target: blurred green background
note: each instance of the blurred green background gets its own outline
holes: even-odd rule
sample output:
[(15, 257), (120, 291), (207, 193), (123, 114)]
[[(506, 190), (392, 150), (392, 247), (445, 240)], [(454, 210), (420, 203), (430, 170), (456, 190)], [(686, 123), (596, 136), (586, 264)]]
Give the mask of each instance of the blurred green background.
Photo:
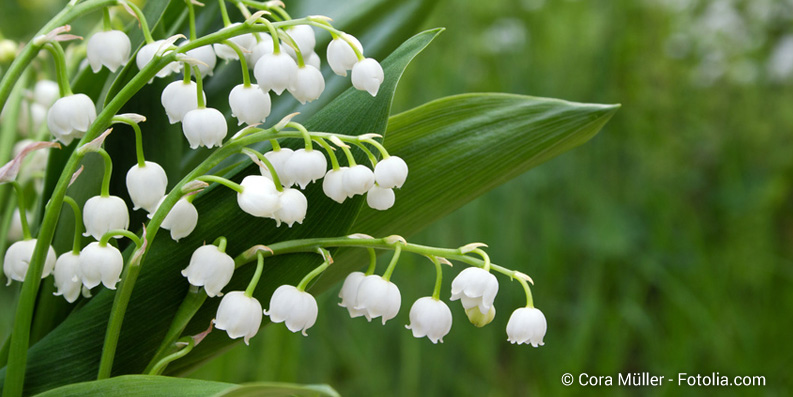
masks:
[[(425, 27), (445, 26), (448, 30), (410, 65), (397, 93), (394, 110), (403, 111), (437, 97), (464, 92), (497, 91), (602, 103), (622, 103), (623, 107), (594, 140), (483, 196), (410, 240), (447, 247), (484, 239), (494, 262), (529, 273), (535, 280), (534, 299), (549, 321), (544, 348), (507, 344), (505, 328), (510, 312), (525, 303), (520, 285), (503, 281), (496, 303), (498, 314), (492, 324), (480, 330), (469, 324), (459, 303), (450, 305), (456, 322), (439, 346), (414, 337), (404, 327), (413, 300), (430, 294), (435, 275), (431, 263), (406, 255), (393, 277), (404, 297), (401, 313), (384, 326), (349, 317), (336, 298), (340, 286), (319, 297), (321, 315), (307, 338), (290, 332), (282, 325), (268, 326), (247, 346), (241, 344), (189, 376), (237, 383), (261, 380), (331, 384), (344, 395), (557, 395), (589, 392), (682, 394), (721, 391), (787, 395), (793, 387), (789, 370), (793, 364), (793, 345), (788, 340), (793, 324), (793, 275), (791, 182), (793, 175), (793, 2), (786, 0), (577, 0), (439, 1)], [(677, 373), (766, 376), (766, 387), (736, 389), (665, 386), (654, 389), (586, 388), (560, 384), (563, 373), (602, 375), (644, 371), (677, 379)], [(2, 309), (1, 337), (6, 337), (10, 323), (8, 307)], [(446, 273), (443, 295), (448, 296), (453, 272)], [(3, 301), (10, 302), (13, 288), (4, 288)]]

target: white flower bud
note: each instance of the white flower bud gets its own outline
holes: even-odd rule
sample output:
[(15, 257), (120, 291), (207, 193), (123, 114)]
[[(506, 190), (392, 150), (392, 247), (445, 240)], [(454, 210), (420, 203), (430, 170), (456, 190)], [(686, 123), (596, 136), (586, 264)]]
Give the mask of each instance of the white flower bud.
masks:
[(216, 109), (212, 108), (197, 108), (186, 113), (182, 121), (183, 132), (189, 143), (192, 150), (202, 146), (209, 148), (216, 146), (220, 147), (228, 131), (226, 120), (222, 113)]
[[(312, 27), (308, 25), (297, 25), (286, 29), (285, 31), (295, 42), (299, 50), (304, 57), (313, 52), (316, 42), (315, 34)], [(284, 46), (288, 48), (290, 46)]]
[(47, 125), (51, 133), (61, 142), (65, 145), (69, 145), (74, 139), (79, 139), (83, 137), (85, 133), (96, 118), (96, 109), (92, 100), (86, 94), (77, 94), (58, 98), (49, 110), (47, 116)]
[(298, 69), (297, 65), (294, 60), (285, 53), (282, 52), (278, 54), (265, 54), (258, 60), (254, 68), (254, 75), (260, 88), (265, 91), (273, 90), (279, 96), (284, 90), (290, 86), (297, 73)]
[(368, 321), (374, 318), (382, 317), (382, 323), (385, 324), (387, 320), (394, 318), (398, 312), (401, 305), (401, 294), (395, 284), (378, 275), (370, 275), (361, 280), (357, 293), (354, 309), (363, 312)]
[(495, 306), (491, 306), (491, 307), (487, 314), (482, 314), (478, 307), (474, 305), (474, 307), (464, 310), (468, 318), (470, 323), (479, 328), (483, 327), (491, 322), (494, 318), (496, 314)]
[(258, 175), (247, 175), (240, 184), (243, 188), (243, 192), (237, 194), (237, 200), (238, 204), (243, 211), (254, 216), (261, 217), (268, 217), (273, 216), (280, 206), (280, 201), (279, 194), (272, 180)]
[(247, 346), (249, 339), (256, 335), (261, 325), (263, 315), (263, 311), (260, 303), (254, 297), (247, 297), (243, 291), (232, 291), (223, 296), (217, 312), (216, 317), (213, 321), (216, 328), (221, 330), (225, 330), (231, 339), (235, 339), (240, 337), (244, 337), (244, 341)]
[(395, 195), (392, 188), (385, 188), (375, 185), (367, 192), (367, 204), (373, 209), (383, 211), (392, 207), (395, 202)]
[(342, 299), (338, 306), (346, 307), (352, 319), (354, 318), (362, 316), (366, 313), (365, 310), (358, 310), (354, 308), (357, 297), (359, 287), (362, 280), (366, 277), (364, 273), (360, 272), (352, 272), (346, 277), (338, 297)]
[(547, 330), (547, 324), (545, 316), (539, 309), (524, 307), (515, 310), (510, 317), (506, 329), (508, 337), (508, 341), (513, 344), (530, 344), (534, 347), (543, 346), (544, 344), (543, 339)]
[(108, 289), (115, 289), (123, 268), (124, 261), (121, 252), (110, 244), (103, 246), (98, 242), (93, 242), (86, 246), (80, 253), (80, 269), (83, 285), (87, 288), (93, 288), (101, 283)]
[(432, 297), (422, 297), (413, 304), (409, 314), (410, 324), (405, 327), (411, 330), (414, 337), (419, 338), (426, 336), (435, 344), (439, 341), (443, 342), (442, 338), (449, 333), (452, 325), (452, 314), (448, 306), (443, 302)]
[(288, 329), (293, 332), (300, 332), (305, 336), (307, 336), (306, 330), (313, 326), (316, 321), (318, 313), (318, 307), (315, 298), (310, 294), (304, 291), (299, 291), (296, 287), (289, 285), (282, 285), (275, 290), (270, 301), (269, 310), (265, 310), (264, 314), (269, 316), (271, 322), (276, 323), (284, 322)]
[(121, 66), (126, 65), (129, 59), (131, 47), (130, 40), (125, 33), (117, 30), (109, 30), (96, 33), (90, 37), (86, 45), (86, 56), (93, 72), (96, 73), (104, 66), (114, 73)]
[[(272, 165), (276, 172), (283, 187), (289, 187), (293, 185), (294, 181), (288, 178), (290, 177), (285, 170), (286, 163), (293, 154), (295, 152), (289, 148), (280, 148), (280, 150), (267, 152), (264, 156)], [(270, 172), (266, 167), (260, 167), (261, 174), (269, 179), (273, 179)]]
[(384, 73), (380, 64), (375, 60), (371, 58), (366, 58), (366, 59), (359, 61), (353, 66), (352, 71), (351, 80), (353, 85), (356, 89), (368, 91), (372, 96), (376, 96), (380, 86), (384, 80)]
[(407, 178), (408, 172), (408, 167), (404, 160), (396, 156), (391, 156), (377, 163), (374, 170), (375, 179), (378, 185), (385, 188), (401, 188)]
[(251, 125), (263, 122), (270, 113), (271, 109), (271, 101), (268, 93), (259, 89), (258, 85), (254, 84), (246, 88), (243, 84), (239, 84), (232, 89), (229, 95), (229, 102), (233, 117), (238, 118), (238, 125), (245, 123)]
[(494, 275), (484, 269), (476, 267), (468, 267), (459, 273), (452, 283), (452, 295), (450, 300), (453, 301), (460, 299), (465, 310), (475, 307), (478, 307), (482, 314), (487, 314), (492, 306), (499, 287), (498, 281)]
[[(251, 50), (256, 43), (255, 38), (252, 33), (247, 33), (230, 38), (229, 41), (233, 42), (243, 49), (243, 52)], [(225, 60), (237, 60), (239, 59), (236, 52), (230, 47), (224, 44), (215, 43), (214, 46), (214, 50), (218, 57)], [(222, 31), (238, 25), (241, 23), (234, 23), (220, 30)]]
[[(196, 64), (202, 77), (212, 76), (217, 62), (217, 57), (211, 45), (206, 45), (188, 51), (184, 54), (188, 57), (195, 59), (203, 63)], [(190, 42), (185, 42), (186, 44)]]
[[(327, 60), (333, 71), (338, 75), (343, 76), (347, 76), (347, 70), (351, 70), (358, 61), (358, 59), (352, 47), (343, 38), (336, 38), (331, 41), (327, 48)], [(363, 48), (358, 39), (351, 35), (345, 33), (342, 35), (353, 42), (361, 54), (363, 54)]]
[(59, 256), (54, 267), (54, 284), (58, 290), (52, 294), (56, 296), (63, 296), (67, 302), (72, 303), (79, 297), (83, 285), (80, 267), (80, 256), (71, 251), (69, 251)]
[(33, 91), (33, 98), (36, 103), (48, 108), (52, 106), (56, 100), (60, 98), (60, 93), (58, 83), (54, 81), (44, 79), (36, 82)]
[(304, 65), (304, 67), (299, 67), (293, 79), (291, 84), (288, 88), (290, 93), (302, 104), (316, 100), (324, 90), (325, 84), (322, 74), (316, 67), (309, 65)]
[[(136, 58), (136, 63), (139, 69), (140, 70), (144, 69), (148, 63), (152, 61), (155, 55), (161, 56), (168, 47), (164, 45), (165, 40), (158, 40), (152, 43), (144, 45), (138, 52)], [(157, 72), (156, 77), (165, 77), (172, 73), (179, 72), (181, 69), (181, 63), (173, 61), (164, 67)]]
[(350, 168), (346, 167), (341, 167), (337, 170), (332, 170), (328, 171), (323, 180), (323, 191), (326, 196), (339, 203), (343, 203), (348, 196), (343, 183), (343, 173)]
[[(94, 196), (87, 200), (83, 209), (83, 220), (86, 230), (83, 236), (90, 236), (99, 241), (103, 235), (109, 231), (117, 229), (127, 230), (129, 222), (128, 209), (124, 200), (116, 196)], [(114, 238), (121, 238), (117, 236)]]
[(321, 69), (321, 60), (319, 56), (315, 52), (311, 52), (308, 56), (304, 56), (304, 61), (305, 65), (309, 66), (313, 66), (315, 68), (319, 70)]
[(129, 170), (126, 176), (126, 183), (128, 191), (134, 205), (134, 210), (142, 208), (151, 213), (165, 194), (168, 182), (166, 173), (162, 167), (156, 163), (145, 160), (145, 164), (142, 168), (137, 164), (133, 165)]
[(284, 222), (291, 228), (295, 222), (302, 224), (307, 212), (307, 200), (304, 194), (297, 189), (285, 188), (281, 193), (279, 198), (280, 208), (275, 212), (274, 217), (280, 227), (280, 222)]
[(248, 69), (253, 69), (260, 58), (266, 54), (272, 54), (274, 50), (273, 41), (271, 36), (265, 33), (259, 33), (260, 41), (255, 44), (251, 50), (251, 54), (246, 54), (246, 60), (248, 64)]
[[(198, 108), (197, 85), (193, 80), (186, 84), (181, 80), (170, 83), (163, 91), (161, 97), (161, 102), (165, 110), (171, 124), (181, 122), (186, 114), (190, 111)], [(206, 101), (206, 93), (201, 91), (205, 101)]]
[[(12, 280), (23, 282), (33, 255), (37, 241), (36, 239), (30, 239), (17, 242), (11, 245), (7, 250), (4, 257), (3, 266), (4, 273), (8, 281), (7, 285), (11, 284)], [(52, 271), (55, 265), (56, 259), (56, 255), (52, 247), (49, 246), (42, 273), (42, 278), (47, 277)]]
[[(189, 235), (196, 227), (198, 219), (198, 213), (194, 205), (185, 198), (182, 198), (177, 201), (163, 220), (160, 227), (170, 231), (171, 238), (177, 242), (181, 239)], [(164, 196), (154, 209), (148, 216), (150, 220), (165, 198)]]
[(317, 150), (312, 150), (298, 149), (290, 156), (285, 165), (284, 171), (290, 180), (293, 180), (303, 189), (311, 182), (321, 178), (325, 175), (327, 168), (327, 161), (322, 153)]
[(344, 189), (349, 198), (355, 195), (361, 195), (368, 192), (374, 185), (375, 177), (371, 169), (363, 165), (358, 164), (358, 165), (353, 166), (346, 170), (343, 175), (343, 181)]
[(188, 279), (189, 284), (200, 287), (203, 286), (207, 295), (211, 297), (224, 295), (220, 292), (228, 283), (231, 279), (235, 268), (234, 259), (226, 253), (220, 251), (216, 245), (203, 245), (194, 251), (191, 257), (188, 267), (182, 270), (181, 274)]

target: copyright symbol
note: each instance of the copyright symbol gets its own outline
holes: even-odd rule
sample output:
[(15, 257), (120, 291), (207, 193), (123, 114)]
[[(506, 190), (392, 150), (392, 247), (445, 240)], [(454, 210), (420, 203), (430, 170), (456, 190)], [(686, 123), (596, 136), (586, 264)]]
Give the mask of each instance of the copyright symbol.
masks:
[(569, 373), (562, 374), (561, 381), (564, 386), (569, 386), (573, 384), (574, 380), (574, 379), (573, 375)]

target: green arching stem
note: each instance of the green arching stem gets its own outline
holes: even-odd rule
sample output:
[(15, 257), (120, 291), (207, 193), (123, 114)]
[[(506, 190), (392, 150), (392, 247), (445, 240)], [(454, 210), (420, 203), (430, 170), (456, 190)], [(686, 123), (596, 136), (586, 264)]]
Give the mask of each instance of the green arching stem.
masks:
[(107, 31), (112, 30), (111, 18), (110, 17), (109, 9), (110, 8), (107, 7), (103, 8), (103, 27), (104, 31)]
[(382, 276), (384, 280), (389, 281), (392, 274), (398, 262), (399, 257), (402, 249), (402, 246), (399, 242), (394, 245), (394, 253), (390, 262), (385, 272)]
[(269, 171), (276, 188), (279, 192), (283, 192), (283, 187), (279, 177), (271, 162), (262, 154), (255, 150), (248, 148), (243, 148), (242, 151), (243, 153), (256, 156), (262, 163), (264, 163)]
[(324, 148), (328, 154), (331, 162), (332, 170), (339, 170), (340, 168), (338, 161), (333, 149), (324, 139), (320, 138), (314, 138), (314, 140)]
[(370, 259), (370, 263), (365, 274), (366, 276), (374, 274), (375, 270), (376, 270), (377, 258), (376, 253), (374, 248), (368, 247), (367, 250), (369, 254)]
[(249, 298), (253, 296), (253, 294), (261, 276), (263, 270), (264, 260), (264, 256), (260, 251), (257, 255), (257, 267), (254, 274), (245, 291), (245, 296)]
[(118, 122), (126, 124), (132, 127), (134, 131), (135, 135), (136, 149), (136, 155), (137, 163), (138, 167), (145, 167), (145, 159), (143, 150), (142, 137), (142, 133), (139, 126), (136, 122), (129, 118), (121, 116), (115, 116), (111, 121), (115, 123)]
[(188, 11), (189, 31), (189, 38), (191, 41), (196, 39), (197, 37), (196, 33), (195, 14), (194, 6), (191, 0), (185, 0), (187, 7)]
[(225, 0), (218, 0), (220, 10), (224, 27), (227, 27), (231, 25), (231, 24), (226, 7), (225, 2)]
[(312, 139), (311, 135), (303, 125), (295, 122), (288, 122), (285, 127), (289, 127), (295, 129), (301, 133), (304, 139), (305, 143), (305, 151), (309, 151), (313, 150)]
[(477, 254), (481, 256), (484, 262), (484, 266), (483, 269), (487, 271), (489, 271), (491, 266), (491, 262), (489, 257), (487, 253), (483, 250), (479, 248), (474, 249), (470, 252)]
[(351, 167), (357, 165), (353, 155), (350, 150), (347, 146), (340, 146), (346, 157), (348, 161), (348, 166)]
[(436, 270), (436, 280), (433, 291), (432, 298), (436, 300), (436, 301), (440, 299), (440, 295), (442, 283), (442, 267), (440, 262), (437, 258), (433, 256), (427, 257), (432, 261), (435, 266)]
[(218, 251), (222, 253), (225, 253), (226, 248), (227, 244), (227, 240), (224, 236), (220, 236), (212, 243), (218, 247)]
[(74, 215), (75, 230), (72, 251), (73, 255), (79, 255), (81, 249), (82, 241), (81, 237), (82, 231), (82, 219), (81, 210), (79, 206), (74, 199), (69, 196), (64, 196), (63, 201), (70, 205), (73, 211)]
[(109, 188), (112, 174), (112, 170), (113, 166), (111, 157), (105, 150), (100, 148), (95, 152), (102, 156), (104, 160), (104, 173), (100, 193), (101, 197), (109, 197)]
[(390, 156), (384, 146), (375, 140), (371, 138), (363, 138), (365, 139), (360, 139), (361, 142), (369, 143), (373, 146), (380, 152), (382, 159), (386, 159)]
[(308, 17), (309, 22), (308, 24), (312, 26), (318, 27), (327, 31), (330, 33), (333, 39), (340, 38), (346, 42), (351, 48), (354, 52), (358, 60), (360, 61), (365, 59), (362, 53), (359, 49), (345, 33), (335, 28), (330, 24), (326, 21), (319, 19), (315, 19)]
[(281, 150), (280, 144), (279, 144), (277, 139), (270, 139), (269, 141), (271, 144), (273, 151), (277, 151), (276, 152)]
[(159, 348), (147, 366), (143, 373), (150, 373), (152, 367), (159, 362), (161, 357), (171, 351), (172, 351), (177, 338), (181, 335), (187, 324), (192, 318), (208, 297), (205, 292), (191, 285), (185, 297), (177, 311), (171, 324)]
[(70, 85), (68, 77), (68, 71), (65, 60), (65, 54), (61, 45), (57, 42), (48, 42), (44, 47), (52, 54), (55, 65), (57, 80), (59, 87), (61, 97), (69, 96), (73, 94)]
[(305, 276), (303, 278), (296, 287), (298, 291), (304, 292), (309, 283), (320, 274), (326, 270), (328, 266), (330, 266), (332, 260), (328, 251), (323, 248), (319, 248), (318, 250), (325, 259), (321, 265), (314, 269)]
[(272, 39), (273, 43), (273, 54), (280, 54), (280, 44), (278, 38), (279, 37), (277, 29), (270, 21), (265, 18), (259, 18), (257, 21), (264, 24)]
[(118, 4), (124, 4), (130, 8), (136, 16), (140, 24), (141, 29), (146, 43), (149, 44), (154, 43), (147, 21), (143, 13), (139, 7), (132, 2), (124, 0), (118, 0)]
[(515, 277), (522, 286), (525, 292), (527, 301), (526, 307), (529, 308), (534, 308), (533, 298), (532, 293), (527, 281), (524, 279), (520, 277)]
[[(198, 108), (201, 109), (205, 108), (205, 99), (203, 93), (203, 84), (202, 77), (200, 71), (197, 66), (191, 66), (194, 72), (196, 77), (197, 103)], [(220, 0), (221, 3), (225, 0)]]
[(223, 43), (233, 49), (237, 55), (239, 59), (241, 65), (242, 71), (243, 84), (245, 88), (251, 87), (249, 71), (243, 50), (237, 44), (230, 40), (224, 40)]
[(160, 375), (168, 364), (188, 354), (192, 350), (195, 345), (195, 340), (190, 335), (179, 340), (176, 344), (182, 343), (186, 344), (185, 347), (163, 358), (158, 362), (148, 371), (146, 373), (150, 375)]
[(292, 19), (285, 9), (282, 8), (277, 6), (272, 6), (274, 7), (270, 7), (270, 9), (276, 12), (281, 17), (285, 20), (292, 20)]
[(190, 84), (192, 80), (191, 81), (192, 73), (192, 68), (189, 64), (185, 63), (184, 62), (183, 75), (183, 84)]
[(118, 236), (123, 236), (128, 238), (139, 248), (141, 247), (142, 243), (141, 239), (135, 234), (127, 230), (119, 229), (115, 229), (107, 232), (103, 234), (99, 241), (99, 245), (106, 246), (111, 238)]
[[(252, 17), (252, 15), (249, 9), (239, 0), (232, 0), (239, 10), (243, 17), (247, 20)], [(258, 32), (254, 32), (253, 35), (257, 43), (261, 42), (261, 38)]]
[(360, 148), (367, 156), (373, 168), (375, 167), (378, 161), (377, 160), (376, 156), (364, 145), (360, 142), (353, 142), (353, 144)]
[[(287, 39), (286, 41), (290, 44), (294, 51), (295, 51), (297, 64), (299, 68), (304, 68), (305, 64), (303, 56), (297, 44), (293, 38), (285, 31), (281, 31), (280, 37)], [(277, 37), (273, 39), (274, 44), (277, 39)]]
[(242, 193), (244, 189), (241, 185), (222, 177), (214, 175), (203, 175), (194, 179), (197, 180), (207, 182), (212, 182), (220, 184), (225, 186), (233, 190), (238, 193)]
[(27, 219), (25, 204), (26, 203), (22, 186), (15, 180), (10, 182), (15, 190), (17, 195), (17, 203), (19, 210), (21, 224), (23, 235), (23, 240), (30, 240), (32, 237)]

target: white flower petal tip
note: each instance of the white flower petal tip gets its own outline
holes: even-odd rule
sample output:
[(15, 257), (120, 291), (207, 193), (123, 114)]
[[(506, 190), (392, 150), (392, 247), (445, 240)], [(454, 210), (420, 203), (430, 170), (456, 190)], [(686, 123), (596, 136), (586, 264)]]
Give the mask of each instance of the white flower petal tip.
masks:
[[(12, 280), (22, 282), (24, 281), (37, 241), (36, 239), (29, 239), (16, 242), (7, 249), (3, 261), (3, 270), (7, 280), (7, 285), (11, 284)], [(53, 272), (56, 261), (56, 255), (52, 247), (49, 246), (42, 273), (42, 278), (46, 277)]]
[(280, 208), (275, 212), (274, 217), (277, 222), (285, 222), (290, 229), (295, 222), (302, 224), (307, 212), (307, 199), (303, 193), (296, 189), (286, 188), (280, 193), (279, 198)]
[(234, 87), (229, 94), (229, 102), (232, 115), (238, 119), (238, 125), (244, 123), (251, 125), (264, 122), (267, 116), (269, 116), (271, 109), (271, 101), (268, 93), (259, 89), (258, 85), (254, 84), (248, 87), (241, 84)]
[(547, 330), (547, 322), (545, 316), (539, 309), (524, 307), (515, 310), (510, 317), (506, 330), (508, 337), (508, 341), (513, 344), (530, 344), (534, 347), (543, 346), (544, 344), (543, 339)]
[(302, 104), (318, 99), (324, 90), (325, 86), (324, 78), (317, 67), (308, 64), (301, 68), (298, 68), (288, 89), (291, 94)]
[(382, 211), (390, 209), (395, 204), (395, 194), (392, 188), (385, 188), (375, 185), (367, 193), (367, 204), (373, 209)]
[(211, 148), (216, 146), (220, 147), (228, 132), (228, 127), (225, 118), (221, 112), (213, 108), (197, 108), (186, 113), (182, 122), (183, 132), (190, 145), (191, 149), (195, 149), (201, 146)]
[(294, 60), (288, 55), (284, 53), (276, 54), (265, 54), (257, 61), (254, 67), (254, 75), (260, 88), (265, 91), (271, 90), (280, 95), (285, 89), (289, 88), (295, 77), (298, 71), (298, 67)]
[(86, 45), (86, 57), (94, 73), (99, 72), (103, 66), (107, 67), (111, 72), (115, 73), (120, 66), (126, 65), (129, 59), (131, 48), (130, 40), (125, 33), (117, 30), (111, 30), (96, 33), (90, 37)]
[(352, 272), (346, 277), (338, 297), (342, 299), (338, 306), (346, 308), (352, 318), (363, 316), (366, 312), (363, 310), (356, 310), (354, 307), (357, 297), (358, 288), (362, 280), (366, 277), (364, 273), (360, 272)]
[(227, 254), (219, 250), (217, 246), (213, 245), (203, 245), (194, 251), (191, 257), (188, 267), (182, 270), (181, 274), (188, 279), (188, 282), (192, 285), (200, 287), (204, 287), (205, 291), (209, 297), (221, 296), (221, 292), (231, 279), (235, 268), (233, 258)]
[(327, 161), (322, 152), (315, 150), (298, 149), (289, 157), (284, 166), (284, 172), (287, 180), (291, 180), (297, 183), (302, 190), (310, 183), (321, 178), (326, 174), (327, 166)]
[(47, 113), (47, 126), (56, 139), (65, 145), (69, 145), (73, 140), (82, 138), (87, 130), (97, 117), (95, 105), (91, 99), (85, 94), (75, 94), (57, 99)]
[(257, 333), (261, 325), (263, 314), (262, 307), (258, 300), (252, 297), (247, 297), (243, 291), (233, 291), (225, 294), (222, 299), (215, 318), (213, 321), (215, 327), (221, 330), (225, 330), (231, 339), (243, 337), (245, 345), (249, 344), (249, 340)]
[(90, 236), (99, 241), (103, 235), (109, 231), (117, 229), (127, 230), (129, 223), (129, 216), (128, 209), (124, 200), (117, 196), (111, 196), (105, 197), (99, 196), (95, 196), (88, 199), (85, 204), (83, 210), (83, 222), (86, 229), (85, 236)]
[(318, 307), (315, 298), (310, 294), (304, 291), (300, 291), (296, 287), (289, 285), (282, 285), (275, 290), (270, 301), (269, 310), (263, 311), (273, 323), (279, 323), (284, 322), (287, 328), (293, 332), (300, 332), (307, 337), (306, 331), (315, 324), (318, 313)]
[(351, 35), (345, 33), (340, 37), (332, 40), (327, 47), (327, 60), (334, 73), (341, 76), (347, 76), (347, 71), (352, 69), (358, 60), (355, 52), (347, 40), (349, 40), (363, 55), (363, 48), (358, 39)]
[(452, 281), (452, 295), (450, 300), (461, 300), (463, 306), (466, 310), (477, 306), (482, 314), (487, 314), (492, 306), (499, 287), (498, 281), (494, 275), (489, 272), (477, 267), (469, 267), (460, 272), (456, 278)]
[(404, 160), (396, 156), (391, 156), (377, 163), (374, 169), (375, 180), (380, 187), (387, 188), (401, 188), (407, 178), (408, 172), (408, 167)]
[(389, 281), (378, 275), (370, 275), (362, 279), (359, 285), (353, 309), (362, 312), (369, 322), (374, 318), (381, 317), (383, 325), (389, 320), (395, 317), (399, 310), (401, 305), (401, 295), (396, 285)]
[(366, 59), (359, 61), (353, 66), (351, 80), (353, 85), (356, 89), (369, 92), (372, 96), (376, 96), (380, 86), (384, 80), (384, 73), (380, 64), (375, 60), (371, 58), (366, 58)]
[[(198, 108), (198, 103), (197, 84), (191, 80), (189, 83), (184, 83), (182, 79), (171, 83), (163, 90), (161, 97), (161, 102), (166, 112), (170, 123), (174, 124), (182, 121), (185, 115), (190, 111)], [(203, 98), (206, 102), (206, 94), (202, 91)]]
[(69, 251), (59, 256), (55, 263), (53, 272), (54, 278), (54, 283), (57, 289), (54, 295), (59, 296), (63, 296), (67, 302), (72, 303), (79, 297), (83, 286), (82, 275), (80, 269), (80, 255)]
[(82, 276), (82, 282), (85, 287), (90, 289), (95, 287), (101, 283), (108, 289), (115, 289), (123, 268), (124, 261), (121, 252), (116, 248), (111, 245), (102, 246), (99, 242), (94, 242), (83, 248), (80, 254), (80, 272)]
[(424, 297), (417, 300), (411, 308), (409, 315), (410, 324), (405, 327), (411, 330), (414, 337), (419, 338), (426, 336), (434, 345), (439, 342), (443, 343), (443, 337), (448, 334), (452, 326), (452, 313), (448, 306), (443, 302), (430, 297)]
[(133, 209), (136, 210), (142, 208), (149, 212), (152, 212), (160, 200), (165, 194), (167, 186), (167, 176), (163, 168), (159, 164), (145, 160), (145, 165), (142, 167), (136, 164), (131, 167), (127, 173), (126, 178), (126, 185), (132, 201), (134, 205)]
[(280, 207), (280, 197), (273, 181), (263, 176), (257, 175), (249, 175), (244, 178), (240, 184), (243, 188), (242, 192), (237, 194), (237, 202), (241, 210), (251, 215), (258, 217), (272, 217)]
[[(192, 233), (197, 224), (198, 218), (198, 212), (193, 204), (183, 197), (177, 201), (166, 216), (161, 225), (162, 228), (170, 231), (171, 238), (176, 242)], [(157, 210), (165, 198), (163, 197), (152, 212), (148, 216), (150, 219)]]

